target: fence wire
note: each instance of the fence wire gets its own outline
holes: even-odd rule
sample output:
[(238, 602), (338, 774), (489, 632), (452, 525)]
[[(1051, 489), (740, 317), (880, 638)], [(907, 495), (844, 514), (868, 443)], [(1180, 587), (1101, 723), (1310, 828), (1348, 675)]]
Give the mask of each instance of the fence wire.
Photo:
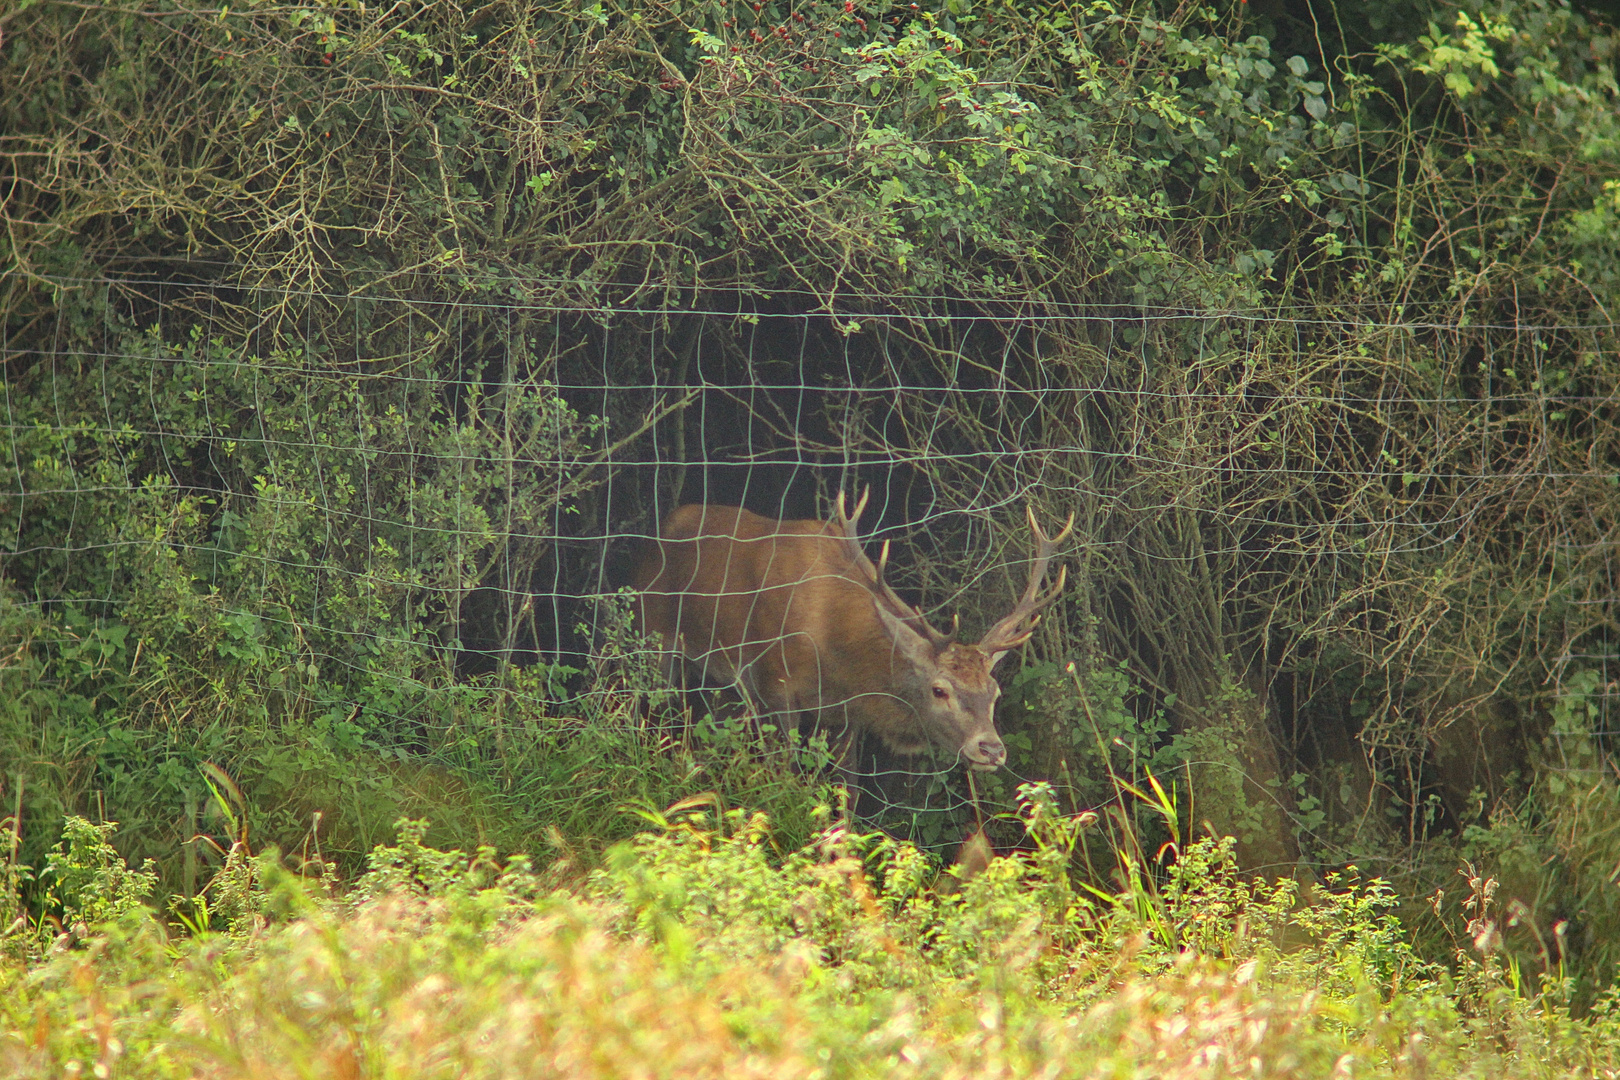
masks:
[[(1553, 736), (1594, 740), (1603, 752), (1567, 767), (1603, 771), (1616, 716), (1615, 326), (1523, 326), (1486, 309), (1468, 321), (1380, 320), (1373, 311), (1301, 319), (1258, 311), (1129, 310), (984, 311), (951, 297), (880, 298), (830, 312), (763, 310), (751, 296), (689, 300), (659, 310), (388, 298), (370, 294), (63, 279), (57, 326), (24, 349), (8, 343), (0, 436), (0, 572), (20, 602), (63, 615), (61, 647), (81, 648), (91, 625), (154, 627), (156, 591), (168, 587), (173, 608), (206, 608), (209, 645), (219, 657), (283, 654), (355, 684), (387, 656), (414, 653), (417, 696), (520, 670), (546, 672), (521, 684), (554, 713), (626, 688), (608, 662), (649, 664), (622, 593), (662, 520), (683, 503), (741, 506), (772, 519), (826, 519), (837, 492), (873, 491), (863, 528), (869, 550), (891, 541), (890, 580), (939, 626), (960, 613), (968, 640), (1009, 608), (1028, 568), (1027, 504), (1049, 525), (1077, 514), (1071, 587), (1022, 656), (1026, 668), (1100, 670), (1124, 661), (1134, 683), (1124, 700), (1139, 718), (1214, 706), (1188, 700), (1196, 673), (1225, 670), (1263, 696), (1286, 745), (1301, 753), (1324, 702), (1361, 696), (1353, 740), (1370, 753), (1423, 746), (1469, 708), (1517, 683), (1579, 696), (1588, 721)], [(861, 768), (907, 778), (873, 796), (904, 813), (958, 807), (963, 795), (937, 780), (955, 761), (870, 758)], [(1012, 775), (1059, 782), (1072, 750), (1043, 730), (1032, 697)], [(408, 695), (354, 702), (380, 721), (407, 727), (416, 715)], [(1356, 661), (1364, 677), (1353, 693), (1339, 683)]]

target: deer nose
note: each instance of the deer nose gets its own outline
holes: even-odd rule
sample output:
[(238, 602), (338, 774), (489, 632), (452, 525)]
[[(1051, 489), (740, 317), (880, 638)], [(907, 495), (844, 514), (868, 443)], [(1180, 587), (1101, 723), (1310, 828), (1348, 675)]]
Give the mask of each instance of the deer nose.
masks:
[(1006, 748), (1002, 741), (995, 734), (990, 734), (971, 739), (963, 746), (963, 753), (973, 768), (983, 770), (992, 770), (1000, 766), (1006, 759)]

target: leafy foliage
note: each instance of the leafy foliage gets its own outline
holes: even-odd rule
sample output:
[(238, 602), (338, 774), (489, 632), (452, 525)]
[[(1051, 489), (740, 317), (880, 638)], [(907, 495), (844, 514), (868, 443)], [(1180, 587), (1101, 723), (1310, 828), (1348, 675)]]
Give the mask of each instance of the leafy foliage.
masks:
[[(1185, 843), (1206, 819), (1252, 867), (1378, 867), (1415, 899), (1449, 875), (1454, 844), (1494, 862), (1539, 931), (1579, 914), (1593, 924), (1569, 956), (1594, 1001), (1616, 917), (1602, 884), (1614, 860), (1600, 829), (1570, 839), (1559, 821), (1600, 822), (1615, 798), (1602, 732), (1612, 726), (1613, 562), (1620, 148), (1612, 30), (1551, 0), (1341, 5), (1311, 28), (1237, 5), (848, 2), (558, 5), (504, 0), (483, 6), (20, 4), (0, 15), (0, 159), (7, 420), (1, 435), (0, 761), (49, 763), (0, 778), (19, 809), (4, 898), (95, 792), (185, 894), (241, 835), (203, 780), (208, 763), (241, 780), (248, 832), (293, 847), (317, 846), (351, 869), (400, 814), (427, 814), (466, 845), (617, 840), (608, 807), (715, 788), (809, 831), (805, 785), (762, 768), (747, 746), (705, 757), (643, 710), (647, 687), (592, 664), (559, 607), (547, 632), (533, 602), (539, 577), (597, 596), (610, 555), (582, 541), (644, 530), (677, 480), (624, 466), (805, 464), (842, 484), (850, 468), (906, 491), (914, 586), (984, 621), (1016, 549), (1012, 504), (1082, 522), (1075, 590), (1042, 628), (1010, 714), (1018, 775), (1050, 777), (1078, 811), (1158, 776), (1197, 810), (1162, 839)], [(735, 389), (767, 384), (788, 324), (800, 327), (794, 403)], [(1550, 974), (1563, 960), (1545, 932), (1521, 954)]]
[[(834, 828), (771, 860), (773, 829), (761, 815), (672, 813), (664, 829), (619, 848), (579, 893), (549, 891), (518, 862), (426, 847), (421, 823), (403, 823), (400, 844), (375, 850), (372, 873), (358, 893), (339, 899), (266, 861), (258, 906), (281, 914), (226, 935), (205, 933), (167, 948), (152, 926), (128, 919), (99, 926), (82, 951), (60, 954), (26, 977), (16, 964), (0, 965), (0, 1063), (16, 1077), (100, 1070), (134, 1077), (383, 1071), (404, 1076), (650, 1075), (1023, 1075), (1086, 1076), (1148, 1067), (1187, 1076), (1316, 1075), (1335, 1069), (1402, 1077), (1443, 1071), (1550, 1075), (1613, 1064), (1617, 1035), (1607, 1013), (1577, 1022), (1552, 998), (1532, 1006), (1507, 991), (1506, 971), (1488, 956), (1461, 959), (1463, 978), (1448, 983), (1414, 959), (1378, 883), (1322, 893), (1311, 906), (1293, 907), (1287, 889), (1235, 877), (1229, 844), (1203, 843), (1180, 863), (1172, 890), (1110, 896), (1079, 926), (1069, 905), (1052, 906), (1064, 867), (1022, 857), (997, 859), (960, 894), (938, 891), (916, 849)], [(1137, 927), (1136, 913), (1155, 903), (1184, 934), (1162, 939)], [(1286, 949), (1272, 935), (1291, 929), (1300, 936)]]

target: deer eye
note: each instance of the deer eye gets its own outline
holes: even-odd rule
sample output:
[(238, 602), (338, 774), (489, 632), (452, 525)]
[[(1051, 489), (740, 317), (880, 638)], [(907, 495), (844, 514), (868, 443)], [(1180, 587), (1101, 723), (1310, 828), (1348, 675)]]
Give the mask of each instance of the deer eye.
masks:
[(950, 695), (948, 688), (939, 685), (935, 685), (932, 690), (935, 697), (942, 700), (948, 699)]

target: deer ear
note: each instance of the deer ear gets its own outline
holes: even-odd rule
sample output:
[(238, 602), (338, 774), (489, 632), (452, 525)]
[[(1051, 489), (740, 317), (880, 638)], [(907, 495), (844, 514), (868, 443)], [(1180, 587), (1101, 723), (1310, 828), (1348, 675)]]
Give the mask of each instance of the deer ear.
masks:
[(991, 653), (989, 659), (989, 668), (992, 672), (998, 664), (1011, 650), (1002, 650)]

